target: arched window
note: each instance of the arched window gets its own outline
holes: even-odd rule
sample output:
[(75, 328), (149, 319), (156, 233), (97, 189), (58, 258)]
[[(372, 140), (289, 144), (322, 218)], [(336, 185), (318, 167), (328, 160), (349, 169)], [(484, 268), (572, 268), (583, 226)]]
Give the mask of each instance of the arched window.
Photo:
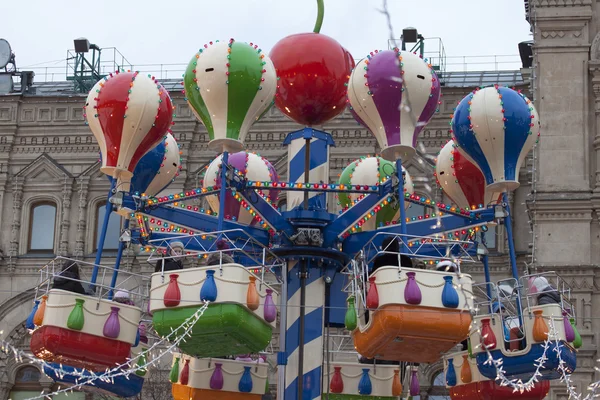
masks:
[[(113, 212), (110, 214), (103, 250), (114, 250), (118, 249), (119, 239), (121, 232), (121, 218), (117, 213)], [(101, 236), (106, 210), (106, 201), (99, 203), (96, 210), (96, 227), (94, 239), (94, 251), (98, 251), (98, 242)]]
[(54, 252), (56, 213), (57, 209), (55, 203), (47, 202), (39, 202), (32, 205), (30, 214), (29, 233), (28, 252)]
[(38, 369), (32, 366), (24, 366), (17, 371), (15, 377), (15, 383), (10, 392), (9, 398), (14, 399), (24, 399), (38, 395), (43, 387), (40, 384), (41, 373)]

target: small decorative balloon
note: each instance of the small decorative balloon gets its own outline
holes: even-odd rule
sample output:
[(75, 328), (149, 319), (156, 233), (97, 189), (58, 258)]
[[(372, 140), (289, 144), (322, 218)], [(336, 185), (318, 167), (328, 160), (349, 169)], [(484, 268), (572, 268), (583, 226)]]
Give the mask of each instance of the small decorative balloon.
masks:
[(348, 87), (348, 99), (351, 111), (357, 121), (371, 131), (382, 149), (382, 157), (388, 160), (394, 160), (400, 157), (405, 162), (414, 155), (418, 135), (433, 116), (438, 106), (441, 90), (439, 81), (431, 66), (414, 53), (391, 50), (373, 52), (358, 63), (351, 76)]
[[(141, 75), (137, 72), (115, 72), (97, 82), (90, 92), (86, 101), (85, 110), (87, 121), (99, 145), (102, 156), (102, 172), (114, 178), (127, 182), (131, 179), (134, 170), (140, 159), (163, 139), (172, 123), (173, 108), (168, 91), (151, 76)], [(118, 189), (125, 191), (129, 190), (128, 183)]]
[[(349, 164), (340, 175), (339, 184), (347, 186), (367, 186), (371, 187), (379, 185), (392, 178), (396, 173), (396, 167), (394, 163), (379, 157), (366, 156), (356, 160)], [(367, 220), (362, 220), (357, 223), (363, 231), (373, 230), (386, 225), (399, 218), (400, 211), (397, 203), (393, 203), (387, 200), (383, 200), (383, 206), (379, 205), (367, 216)], [(353, 202), (362, 195), (358, 193), (339, 193), (339, 199), (340, 205), (344, 208), (352, 206)], [(404, 188), (404, 193), (414, 194), (413, 182), (410, 176), (403, 166)], [(411, 203), (405, 202), (405, 208), (409, 207)]]
[(456, 149), (456, 144), (451, 139), (442, 149), (437, 157), (436, 166), (436, 176), (438, 184), (441, 186), (445, 194), (459, 207), (464, 210), (474, 209), (486, 207), (492, 203), (497, 203), (500, 199), (501, 193), (486, 190), (486, 186), (485, 179), (479, 168), (470, 161)]
[[(181, 167), (181, 159), (179, 147), (174, 137), (168, 132), (164, 140), (157, 146), (149, 152), (140, 160), (135, 169), (131, 182), (131, 192), (141, 194), (145, 194), (150, 197), (155, 196), (169, 186), (179, 174)], [(121, 182), (116, 185), (119, 187)]]
[(461, 101), (456, 109), (452, 119), (452, 130), (454, 139), (460, 152), (471, 160), (481, 171), (485, 178), (488, 190), (500, 192), (514, 190), (519, 187), (518, 174), (523, 161), (536, 142), (539, 136), (540, 126), (539, 116), (531, 101), (523, 95), (512, 89), (496, 85), (473, 91)]
[(258, 120), (273, 103), (277, 84), (277, 80), (273, 64), (267, 55), (256, 45), (238, 42), (231, 39), (227, 42), (211, 42), (203, 46), (189, 63), (184, 76), (184, 85), (187, 102), (196, 116), (205, 126), (210, 137), (209, 148), (221, 152), (225, 151), (234, 152), (242, 150), (245, 137), (252, 124)]
[[(235, 169), (237, 175), (244, 177), (253, 182), (278, 182), (278, 176), (276, 170), (269, 161), (265, 158), (253, 153), (243, 152), (230, 154), (228, 158), (228, 164)], [(225, 219), (229, 219), (248, 225), (255, 225), (258, 221), (232, 194), (229, 189), (226, 194), (224, 215)], [(221, 182), (221, 176), (222, 154), (217, 157), (209, 165), (204, 176), (203, 187), (211, 187), (220, 186)], [(219, 195), (209, 195), (207, 200), (212, 210), (217, 213), (221, 213), (219, 199)], [(274, 189), (258, 191), (269, 200), (274, 203), (278, 197), (278, 191)]]

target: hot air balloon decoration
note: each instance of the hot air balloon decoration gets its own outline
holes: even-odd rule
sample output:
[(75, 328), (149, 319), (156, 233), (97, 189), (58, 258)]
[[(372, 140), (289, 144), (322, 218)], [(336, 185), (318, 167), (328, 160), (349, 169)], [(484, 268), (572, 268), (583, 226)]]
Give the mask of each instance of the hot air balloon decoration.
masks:
[(540, 128), (540, 122), (538, 114), (531, 101), (519, 92), (498, 85), (474, 91), (466, 96), (456, 108), (451, 122), (453, 137), (458, 146), (458, 150), (477, 166), (481, 170), (486, 181), (488, 191), (497, 192), (512, 191), (519, 187), (518, 174), (523, 161), (538, 139)]
[[(378, 156), (373, 157), (367, 156), (356, 160), (349, 164), (340, 175), (339, 184), (347, 186), (377, 186), (392, 178), (396, 173), (396, 167), (395, 163)], [(389, 224), (394, 220), (398, 219), (400, 213), (398, 203), (386, 199), (373, 210), (357, 223), (362, 231), (373, 230)], [(344, 208), (351, 207), (354, 201), (358, 200), (361, 195), (357, 193), (339, 193), (339, 203)], [(414, 189), (412, 179), (403, 166), (404, 193), (414, 194)], [(409, 207), (411, 203), (405, 202), (405, 208)]]
[(277, 83), (274, 66), (269, 57), (256, 45), (238, 42), (232, 39), (228, 41), (216, 41), (204, 45), (191, 60), (184, 75), (184, 83), (186, 99), (195, 116), (205, 125), (210, 139), (209, 148), (219, 152), (236, 152), (243, 149), (243, 142), (249, 129), (273, 104)]
[(486, 184), (485, 179), (479, 168), (470, 161), (455, 147), (457, 147), (453, 140), (450, 140), (442, 149), (437, 157), (435, 174), (439, 185), (441, 186), (445, 194), (459, 207), (464, 210), (476, 209), (486, 207), (490, 204), (496, 203), (500, 200), (502, 193), (486, 190)]
[[(179, 147), (174, 137), (168, 132), (163, 141), (145, 155), (138, 163), (134, 171), (133, 176), (130, 181), (130, 191), (138, 195), (144, 194), (150, 197), (154, 196), (166, 189), (169, 185), (177, 177), (182, 166), (181, 157)], [(120, 187), (124, 184), (120, 180), (116, 187)]]
[(129, 182), (136, 166), (143, 156), (161, 142), (172, 124), (173, 108), (168, 91), (151, 76), (142, 75), (137, 72), (115, 72), (97, 82), (90, 92), (86, 100), (85, 111), (87, 122), (99, 145), (102, 156), (102, 172), (123, 182), (123, 186), (117, 189), (129, 192)]
[[(228, 156), (228, 165), (234, 168), (236, 174), (249, 180), (255, 182), (278, 182), (278, 176), (276, 170), (267, 159), (256, 154), (247, 152), (238, 152)], [(235, 198), (231, 191), (227, 190), (225, 201), (224, 219), (228, 219), (249, 225), (257, 225), (258, 219), (249, 212), (242, 202)], [(203, 182), (203, 187), (213, 187), (221, 185), (221, 167), (223, 155), (218, 155), (209, 165), (206, 171)], [(276, 202), (278, 197), (278, 191), (275, 189), (261, 190), (258, 192), (271, 203)], [(218, 195), (209, 195), (207, 200), (212, 210), (217, 213), (221, 214)]]
[(276, 105), (281, 111), (285, 115), (301, 125), (314, 126), (322, 125), (344, 111), (346, 99), (346, 87), (351, 72), (355, 65), (352, 55), (333, 38), (320, 33), (324, 12), (323, 1), (317, 1), (318, 9), (317, 20), (313, 32), (300, 33), (288, 36), (278, 41), (271, 50), (270, 54), (276, 69), (279, 79), (277, 87)]
[(418, 136), (433, 116), (438, 106), (441, 93), (440, 83), (435, 73), (429, 64), (414, 53), (395, 50), (375, 51), (359, 62), (353, 71), (348, 86), (348, 100), (351, 111), (357, 121), (371, 131), (382, 149), (382, 157), (389, 160), (401, 159), (407, 162), (415, 153), (415, 148)]

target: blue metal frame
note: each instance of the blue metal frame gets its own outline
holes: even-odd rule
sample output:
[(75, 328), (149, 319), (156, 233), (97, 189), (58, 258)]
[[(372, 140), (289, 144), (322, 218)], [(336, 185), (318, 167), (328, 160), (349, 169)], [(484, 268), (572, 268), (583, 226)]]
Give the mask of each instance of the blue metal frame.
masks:
[[(195, 212), (190, 212), (185, 209), (180, 209), (172, 207), (165, 207), (157, 206), (156, 208), (141, 210), (142, 213), (152, 217), (167, 221), (171, 221), (180, 225), (188, 227), (194, 230), (205, 232), (218, 231), (218, 218), (208, 215)], [(268, 231), (258, 228), (240, 224), (225, 219), (222, 223), (222, 230), (243, 229), (256, 240), (266, 245), (269, 240), (269, 235)], [(236, 236), (236, 232), (232, 232), (232, 237)]]
[[(110, 289), (108, 295), (108, 300), (113, 300), (114, 290), (118, 276), (120, 265), (121, 260), (125, 245), (125, 242), (121, 241), (119, 243), (117, 256), (115, 261), (112, 278), (111, 277)], [(129, 228), (130, 220), (126, 218), (123, 229), (126, 230)]]
[[(327, 252), (340, 251), (351, 258), (371, 240), (377, 247), (383, 239), (374, 235), (385, 233), (401, 235), (404, 241), (446, 232), (460, 231), (492, 222), (495, 218), (495, 208), (474, 210), (465, 215), (440, 209), (445, 215), (439, 217), (440, 224), (433, 225), (438, 219), (432, 218), (410, 222), (406, 221), (405, 202), (423, 205), (422, 201), (405, 196), (401, 159), (396, 160), (398, 186), (394, 187), (391, 179), (380, 185), (361, 190), (352, 187), (341, 189), (337, 186), (320, 183), (318, 188), (315, 184), (298, 186), (276, 187), (281, 190), (311, 192), (348, 192), (365, 194), (363, 198), (351, 208), (337, 216), (324, 210), (299, 207), (291, 211), (281, 212), (256, 193), (256, 189), (265, 189), (264, 184), (260, 185), (245, 179), (229, 179), (227, 171), (228, 153), (224, 151), (222, 161), (221, 186), (207, 194), (196, 188), (182, 199), (171, 196), (166, 200), (150, 206), (136, 204), (131, 194), (125, 194), (122, 205), (148, 216), (177, 224), (197, 232), (210, 232), (240, 229), (239, 233), (233, 232), (226, 234), (231, 240), (245, 240), (250, 236), (263, 245), (268, 246), (271, 240), (269, 231), (224, 219), (225, 199), (227, 189), (242, 197), (281, 238), (281, 247), (273, 250), (285, 258), (302, 258), (302, 248), (295, 245), (289, 239), (299, 227), (317, 228), (321, 230), (324, 242), (321, 247), (306, 248), (307, 260), (313, 252), (324, 252), (321, 257), (332, 261), (323, 263), (321, 274), (333, 278), (333, 288), (339, 288), (344, 276), (335, 273), (340, 270), (340, 261)], [(370, 231), (344, 235), (353, 225), (378, 204), (391, 196), (398, 196), (398, 205), (400, 209), (400, 223)], [(217, 217), (165, 205), (176, 202), (218, 193), (220, 197), (220, 211)], [(329, 146), (336, 146), (329, 133), (309, 128), (289, 133), (282, 144), (289, 145), (293, 140), (302, 139), (309, 140), (314, 138), (326, 141)], [(507, 204), (508, 215), (505, 219), (513, 276), (518, 278), (511, 223), (510, 210)], [(440, 257), (440, 246), (446, 248), (446, 244), (427, 243), (418, 245), (418, 254), (425, 257)], [(144, 243), (152, 239), (169, 239), (180, 235), (149, 231), (149, 237), (141, 237), (139, 231), (132, 231), (132, 239)], [(201, 251), (214, 245), (214, 241), (202, 240), (197, 236), (186, 245), (190, 250)], [(325, 323), (338, 324), (344, 313), (334, 310), (328, 313)], [(470, 246), (459, 251), (473, 256), (477, 254), (477, 242), (472, 242)], [(345, 294), (330, 292), (329, 304), (338, 304)], [(488, 258), (485, 254), (482, 258), (487, 282), (491, 280), (488, 263)], [(115, 285), (120, 260), (118, 256), (111, 286)], [(482, 241), (485, 246), (485, 236), (482, 232)], [(504, 198), (508, 205), (506, 194)], [(403, 252), (408, 252), (405, 246)]]
[[(481, 231), (481, 241), (482, 245), (486, 248), (486, 254), (483, 255), (481, 260), (483, 264), (484, 268), (484, 273), (486, 284), (486, 292), (488, 299), (492, 299), (491, 287), (490, 287), (489, 283), (491, 283), (491, 277), (489, 267), (487, 249), (487, 244), (485, 236), (485, 232)], [(489, 313), (492, 313), (492, 308), (491, 303), (488, 307), (489, 309)]]
[[(84, 391), (110, 395), (125, 398), (136, 396), (142, 391), (142, 387), (144, 383), (144, 378), (132, 373), (127, 377), (123, 375), (118, 376), (107, 382), (102, 379), (95, 379), (92, 383), (84, 384), (80, 389)], [(85, 382), (95, 376), (92, 372), (86, 370), (78, 371), (72, 367), (55, 363), (49, 363), (42, 368), (45, 374), (56, 382), (70, 386)], [(63, 376), (56, 371), (61, 369), (66, 372)], [(79, 373), (76, 376), (75, 372)]]
[[(396, 161), (396, 171), (398, 179), (398, 195), (400, 214), (400, 221), (401, 231), (402, 235), (407, 235), (407, 231), (406, 212), (405, 207), (404, 184), (404, 179), (402, 165), (402, 161), (400, 157)], [(403, 253), (407, 253), (406, 245), (403, 241), (401, 250)]]
[[(504, 355), (501, 349), (492, 350), (490, 353), (495, 360), (501, 359), (503, 362), (502, 366), (508, 379), (519, 379), (526, 380), (530, 379), (536, 369), (536, 363), (543, 353), (544, 343), (532, 344), (528, 353), (519, 355)], [(539, 378), (541, 380), (551, 380), (560, 378), (558, 351), (560, 351), (561, 359), (565, 362), (564, 367), (571, 373), (575, 371), (576, 367), (576, 351), (563, 341), (559, 341), (560, 345), (560, 350), (558, 350), (556, 342), (549, 343), (549, 347), (546, 353), (547, 359), (539, 372), (542, 374)], [(493, 363), (487, 363), (488, 355), (485, 351), (476, 354), (477, 366), (481, 374), (490, 379), (495, 379), (497, 375), (497, 371)]]
[(505, 216), (504, 223), (507, 235), (511, 268), (513, 277), (517, 283), (517, 288), (516, 286), (517, 294), (516, 300), (519, 322), (522, 327), (523, 325), (522, 307), (521, 300), (521, 292), (520, 288), (518, 284), (519, 280), (516, 257), (516, 254), (512, 227), (512, 223), (511, 212), (507, 193), (503, 193), (503, 199), (504, 205), (507, 215)]
[(326, 141), (328, 145), (334, 147), (336, 146), (331, 134), (323, 131), (316, 130), (312, 128), (306, 127), (300, 130), (288, 133), (286, 137), (283, 142), (283, 145), (287, 145), (291, 144), (292, 140), (299, 139), (310, 139), (315, 138)]
[(116, 179), (110, 179), (111, 185), (107, 197), (107, 202), (105, 208), (105, 214), (102, 227), (101, 233), (98, 239), (97, 251), (91, 278), (90, 280), (91, 282), (90, 288), (93, 289), (96, 282), (100, 264), (105, 240), (110, 219), (111, 214), (113, 210), (113, 206), (110, 202), (110, 199), (113, 193), (113, 191), (116, 185)]
[(221, 231), (223, 230), (223, 226), (225, 210), (225, 205), (227, 185), (227, 178), (228, 156), (228, 151), (224, 151), (223, 154), (221, 166), (221, 179), (220, 194), (218, 222), (217, 226), (217, 230)]
[[(416, 221), (406, 224), (411, 236), (428, 236), (439, 233), (466, 229), (488, 223), (494, 220), (494, 209), (483, 210), (477, 214), (477, 218), (470, 218), (453, 215), (447, 215), (440, 217), (441, 223), (439, 227), (433, 229), (432, 224), (435, 220), (434, 218)], [(386, 233), (402, 235), (402, 227), (399, 225), (392, 225), (372, 231), (362, 232), (350, 235), (343, 241), (344, 251), (353, 254), (357, 252), (378, 233)]]

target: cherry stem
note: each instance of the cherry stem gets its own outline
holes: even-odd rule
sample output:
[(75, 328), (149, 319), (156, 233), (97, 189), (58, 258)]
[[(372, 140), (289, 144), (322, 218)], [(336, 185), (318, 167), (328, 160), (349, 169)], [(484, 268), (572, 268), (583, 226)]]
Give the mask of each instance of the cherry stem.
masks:
[(324, 4), (323, 0), (317, 0), (318, 10), (317, 18), (313, 32), (316, 33), (320, 33), (321, 27), (322, 27), (324, 12)]

